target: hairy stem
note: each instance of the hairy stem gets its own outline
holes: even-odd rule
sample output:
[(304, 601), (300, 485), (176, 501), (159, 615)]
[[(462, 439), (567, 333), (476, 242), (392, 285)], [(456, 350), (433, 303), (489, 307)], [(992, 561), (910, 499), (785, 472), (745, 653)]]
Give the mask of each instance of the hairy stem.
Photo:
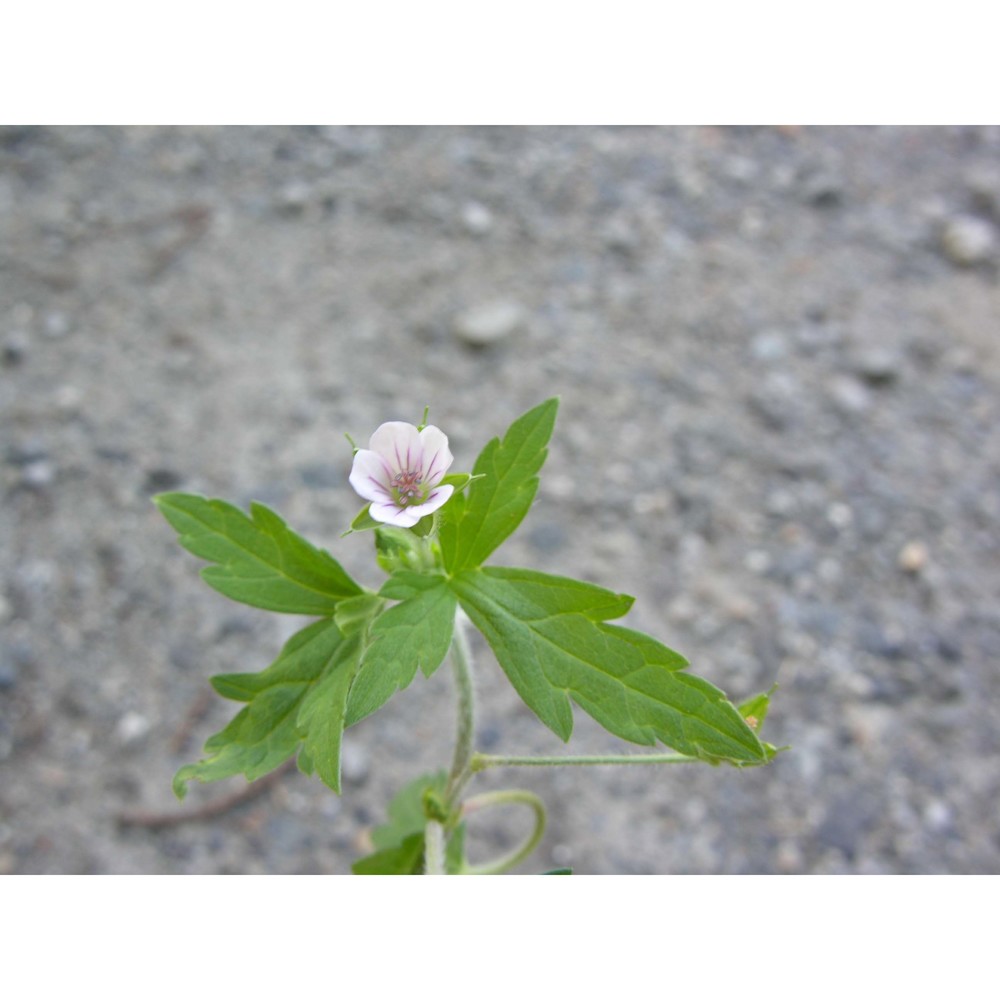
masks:
[(428, 820), (425, 830), (425, 875), (446, 875), (445, 860), (445, 839), (443, 826), (438, 820)]
[(454, 670), (458, 703), (456, 745), (445, 794), (446, 804), (449, 811), (453, 808), (459, 795), (473, 773), (472, 762), (474, 758), (473, 748), (475, 719), (471, 656), (466, 627), (466, 619), (463, 611), (457, 610), (451, 649), (451, 659)]
[(505, 756), (474, 753), (468, 768), (472, 774), (491, 768), (502, 767), (584, 766), (671, 764), (698, 762), (698, 758), (677, 753), (634, 755), (593, 755), (571, 756)]
[(528, 806), (534, 814), (534, 828), (522, 844), (509, 853), (482, 865), (466, 866), (461, 874), (477, 875), (500, 874), (515, 867), (525, 858), (533, 852), (541, 840), (546, 826), (546, 814), (544, 805), (539, 797), (533, 793), (523, 790), (507, 790), (485, 793), (468, 799), (463, 805), (462, 814), (464, 816), (481, 809), (511, 803), (516, 803)]

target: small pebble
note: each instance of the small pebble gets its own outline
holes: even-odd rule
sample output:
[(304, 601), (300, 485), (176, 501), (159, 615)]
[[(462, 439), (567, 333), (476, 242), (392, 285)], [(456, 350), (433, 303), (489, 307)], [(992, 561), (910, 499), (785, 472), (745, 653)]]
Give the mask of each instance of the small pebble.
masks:
[(899, 373), (901, 362), (899, 355), (888, 349), (876, 347), (861, 350), (854, 359), (854, 369), (859, 376), (869, 383), (875, 385), (886, 384), (896, 379)]
[(946, 801), (939, 799), (932, 799), (924, 809), (924, 821), (931, 830), (939, 833), (947, 831), (952, 824), (953, 816), (952, 809)]
[(485, 236), (493, 227), (493, 215), (486, 206), (478, 202), (470, 202), (463, 206), (461, 213), (461, 220), (464, 227), (469, 234), (476, 236)]
[(17, 681), (19, 672), (18, 665), (13, 656), (9, 654), (7, 650), (4, 646), (0, 646), (0, 691), (8, 690), (14, 687)]
[(788, 344), (786, 338), (780, 333), (773, 331), (765, 331), (755, 337), (751, 345), (751, 352), (754, 358), (761, 361), (770, 362), (782, 360), (788, 355)]
[(826, 513), (828, 522), (835, 527), (841, 529), (845, 528), (850, 525), (853, 519), (853, 513), (850, 507), (846, 504), (840, 502), (831, 504)]
[(465, 343), (475, 346), (487, 346), (498, 342), (521, 330), (525, 323), (525, 313), (522, 307), (516, 303), (508, 301), (498, 301), (469, 309), (456, 316), (453, 323), (453, 330), (456, 336)]
[(746, 554), (744, 561), (744, 566), (751, 572), (758, 574), (766, 573), (770, 568), (772, 564), (771, 556), (766, 552), (762, 550), (752, 550)]
[(844, 414), (857, 414), (865, 412), (870, 407), (870, 395), (865, 386), (853, 378), (842, 376), (832, 379), (829, 385), (829, 391), (832, 401), (837, 409)]
[(70, 331), (70, 322), (66, 314), (59, 311), (49, 312), (45, 317), (44, 322), (44, 332), (46, 336), (52, 339), (60, 339), (66, 336)]
[(980, 167), (970, 172), (966, 179), (966, 185), (976, 208), (995, 217), (1000, 217), (1000, 170), (987, 167)]
[(910, 541), (900, 551), (898, 557), (898, 564), (900, 569), (909, 574), (919, 574), (925, 567), (929, 558), (929, 553), (925, 544), (919, 541)]
[(997, 239), (995, 230), (987, 221), (976, 216), (965, 215), (955, 217), (946, 223), (941, 236), (942, 249), (949, 260), (960, 266), (972, 266), (986, 262), (996, 255), (997, 247)]
[(27, 464), (23, 467), (21, 477), (22, 483), (31, 489), (41, 490), (51, 485), (55, 479), (56, 471), (53, 463), (44, 459), (38, 459)]
[(6, 336), (3, 342), (1, 355), (4, 365), (13, 366), (21, 363), (27, 354), (29, 346), (29, 339), (26, 333), (20, 330), (15, 330)]
[(83, 392), (76, 386), (69, 384), (63, 384), (57, 388), (53, 396), (53, 400), (56, 410), (64, 414), (70, 414), (78, 412), (84, 400)]
[(275, 207), (284, 214), (293, 215), (302, 213), (310, 201), (312, 191), (307, 183), (300, 181), (294, 181), (285, 185), (277, 194), (275, 200)]
[(341, 752), (341, 770), (344, 781), (352, 785), (363, 785), (370, 774), (371, 761), (368, 752), (365, 748), (356, 742), (348, 742), (343, 745)]
[(149, 732), (151, 728), (151, 724), (148, 718), (136, 712), (128, 712), (119, 719), (116, 728), (116, 736), (121, 746), (132, 746), (140, 742)]

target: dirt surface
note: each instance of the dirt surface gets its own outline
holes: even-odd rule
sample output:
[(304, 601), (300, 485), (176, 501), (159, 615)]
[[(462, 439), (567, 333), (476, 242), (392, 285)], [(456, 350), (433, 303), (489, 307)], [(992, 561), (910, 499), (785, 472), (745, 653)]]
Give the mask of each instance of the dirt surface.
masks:
[[(400, 784), (449, 760), (454, 716), (449, 671), (419, 681), (346, 735), (344, 796), (293, 772), (200, 820), (160, 827), (147, 821), (216, 803), (246, 787), (242, 779), (194, 789), (182, 807), (171, 796), (170, 777), (235, 708), (206, 691), (211, 673), (263, 669), (300, 622), (238, 606), (211, 591), (148, 498), (173, 488), (268, 504), (370, 586), (379, 581), (366, 537), (339, 538), (361, 503), (348, 486), (349, 433), (361, 443), (385, 419), (418, 420), (426, 403), (464, 470), (487, 439), (544, 397), (561, 395), (560, 417), (535, 509), (498, 560), (587, 578), (638, 598), (628, 621), (684, 652), (697, 670), (737, 699), (779, 682), (766, 737), (794, 748), (767, 769), (669, 768), (490, 772), (479, 788), (530, 787), (550, 805), (550, 829), (525, 872), (566, 864), (583, 873), (1000, 872), (1000, 823), (1000, 131), (993, 129), (10, 129), (0, 131), (0, 871), (8, 873), (347, 872)], [(520, 702), (482, 642), (478, 643), (479, 747), (496, 753), (566, 752)], [(510, 846), (523, 816), (482, 815), (471, 835), (474, 860)], [(571, 752), (613, 751), (620, 746), (578, 712)], [(147, 823), (120, 821), (138, 809)]]

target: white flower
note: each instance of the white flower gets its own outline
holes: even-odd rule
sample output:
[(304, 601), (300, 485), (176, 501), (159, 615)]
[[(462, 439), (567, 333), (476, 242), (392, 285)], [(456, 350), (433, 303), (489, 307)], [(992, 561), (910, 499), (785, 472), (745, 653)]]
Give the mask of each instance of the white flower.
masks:
[(372, 518), (383, 523), (403, 527), (412, 527), (424, 516), (436, 511), (450, 498), (455, 488), (451, 485), (438, 485), (453, 461), (446, 435), (435, 426), (427, 426), (420, 430), (408, 423), (395, 421), (382, 424), (371, 436), (369, 450), (359, 449), (355, 455), (349, 481), (357, 493), (371, 502), (370, 513)]

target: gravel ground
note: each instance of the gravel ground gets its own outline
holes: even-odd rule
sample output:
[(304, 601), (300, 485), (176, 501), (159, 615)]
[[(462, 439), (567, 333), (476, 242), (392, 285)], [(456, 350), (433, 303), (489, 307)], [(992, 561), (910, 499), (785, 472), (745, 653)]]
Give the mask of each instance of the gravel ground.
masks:
[[(209, 591), (148, 497), (171, 488), (269, 504), (371, 586), (378, 582), (366, 537), (338, 538), (360, 504), (348, 486), (348, 433), (362, 442), (383, 419), (418, 420), (425, 404), (450, 437), (459, 470), (519, 413), (556, 392), (563, 402), (537, 504), (499, 561), (581, 576), (637, 596), (629, 621), (675, 647), (736, 700), (779, 681), (766, 737), (794, 747), (771, 767), (745, 772), (710, 767), (489, 772), (480, 788), (531, 787), (550, 805), (550, 829), (525, 872), (564, 864), (586, 873), (1000, 873), (1000, 129), (907, 129), (6, 129), (0, 135), (0, 868), (3, 873), (346, 873), (400, 784), (449, 760), (453, 710), (448, 670), (415, 684), (346, 736), (344, 796), (291, 772), (256, 797), (207, 819), (162, 827), (121, 823), (123, 812), (177, 813), (241, 791), (243, 780), (195, 788), (182, 808), (172, 797), (169, 778), (232, 713), (230, 703), (204, 697), (211, 673), (262, 669), (299, 622), (241, 607)], [(525, 708), (479, 643), (480, 748), (543, 754), (565, 749)], [(519, 836), (518, 815), (473, 829), (473, 859), (491, 855)], [(579, 712), (572, 752), (614, 751), (619, 746)]]

